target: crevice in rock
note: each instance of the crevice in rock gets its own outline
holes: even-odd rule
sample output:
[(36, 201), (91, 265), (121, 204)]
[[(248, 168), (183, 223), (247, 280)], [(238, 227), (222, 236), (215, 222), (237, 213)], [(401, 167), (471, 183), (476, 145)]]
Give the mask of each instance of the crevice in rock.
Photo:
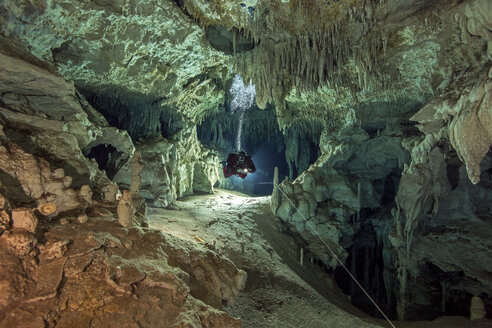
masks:
[[(396, 253), (391, 249), (391, 245), (389, 240), (385, 233), (387, 228), (381, 231), (377, 231), (382, 227), (392, 227), (383, 221), (383, 225), (379, 225), (374, 226), (372, 222), (368, 220), (361, 223), (359, 229), (355, 235), (353, 241), (353, 245), (347, 250), (349, 254), (345, 264), (352, 274), (390, 319), (396, 319), (397, 289), (398, 283), (396, 277), (396, 270), (395, 263)], [(337, 267), (334, 271), (334, 275), (335, 279), (346, 295), (349, 295), (352, 304), (366, 313), (374, 317), (383, 318), (379, 311), (350, 277), (342, 267)]]

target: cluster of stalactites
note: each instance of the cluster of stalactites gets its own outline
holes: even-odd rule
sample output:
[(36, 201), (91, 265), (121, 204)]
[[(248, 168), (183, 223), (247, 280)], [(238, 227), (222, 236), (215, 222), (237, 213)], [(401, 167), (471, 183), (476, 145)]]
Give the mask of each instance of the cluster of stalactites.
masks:
[(251, 22), (252, 17), (248, 12), (248, 10), (241, 6), (241, 1), (235, 0), (230, 1), (216, 0), (200, 1), (202, 0), (183, 0), (183, 6), (190, 16), (203, 27), (207, 27), (211, 25), (220, 25), (230, 30), (234, 28), (241, 30), (248, 26)]
[[(341, 87), (348, 88), (353, 94), (368, 87), (387, 88), (391, 79), (395, 79), (395, 74), (386, 68), (379, 61), (387, 47), (388, 36), (381, 26), (376, 26), (374, 13), (381, 1), (339, 1), (346, 6), (336, 6), (339, 17), (330, 17), (329, 7), (317, 7), (312, 5), (315, 1), (294, 0), (289, 3), (291, 10), (297, 10), (296, 15), (301, 16), (303, 12), (325, 10), (325, 16), (333, 19), (320, 22), (312, 22), (309, 16), (293, 19), (290, 27), (282, 11), (277, 14), (270, 8), (266, 9), (259, 6), (250, 32), (256, 46), (253, 50), (236, 56), (235, 67), (245, 80), (253, 80), (257, 91), (257, 105), (263, 109), (270, 101), (280, 107), (284, 107), (284, 99), (293, 87), (300, 91), (315, 90), (320, 86), (328, 85), (336, 90)], [(307, 7), (303, 11), (297, 9), (303, 6)], [(314, 17), (322, 16), (318, 11)], [(276, 17), (283, 14), (283, 18)]]

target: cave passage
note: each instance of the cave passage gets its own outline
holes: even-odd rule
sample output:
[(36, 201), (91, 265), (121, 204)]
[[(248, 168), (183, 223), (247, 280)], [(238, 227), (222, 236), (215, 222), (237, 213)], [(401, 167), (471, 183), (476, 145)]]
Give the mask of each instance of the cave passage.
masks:
[(118, 171), (121, 165), (119, 165), (121, 154), (116, 148), (109, 144), (100, 144), (91, 148), (86, 156), (90, 159), (94, 159), (98, 163), (98, 167), (100, 170), (104, 170), (109, 178), (112, 179)]

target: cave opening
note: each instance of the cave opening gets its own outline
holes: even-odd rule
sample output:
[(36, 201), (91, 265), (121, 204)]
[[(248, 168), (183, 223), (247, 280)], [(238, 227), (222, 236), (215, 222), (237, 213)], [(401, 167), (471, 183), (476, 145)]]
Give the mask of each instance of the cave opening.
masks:
[(113, 178), (121, 167), (121, 157), (122, 153), (117, 150), (116, 148), (109, 144), (99, 144), (99, 145), (92, 147), (88, 150), (86, 150), (86, 156), (90, 159), (94, 159), (97, 163), (99, 169), (105, 171), (109, 179), (113, 179)]

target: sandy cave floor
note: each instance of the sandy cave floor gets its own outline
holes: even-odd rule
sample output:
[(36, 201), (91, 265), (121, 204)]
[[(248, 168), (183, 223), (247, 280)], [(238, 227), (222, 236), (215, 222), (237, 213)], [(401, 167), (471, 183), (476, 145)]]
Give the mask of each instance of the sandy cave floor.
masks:
[[(371, 327), (390, 327), (386, 321), (370, 317), (352, 306), (330, 277), (317, 265), (308, 262), (301, 267), (299, 263), (299, 251), (292, 236), (282, 232), (285, 228), (279, 220), (272, 215), (269, 205), (269, 197), (252, 197), (236, 192), (217, 189), (215, 194), (195, 195), (178, 200), (173, 209), (149, 208), (148, 217), (150, 226), (180, 238), (199, 243), (205, 243), (230, 259), (240, 268), (247, 272), (248, 277), (245, 289), (241, 292), (235, 304), (226, 306), (223, 309), (233, 316), (241, 318), (243, 328), (274, 328)], [(492, 320), (484, 320), (472, 322), (463, 317), (443, 317), (434, 321), (404, 322), (394, 322), (395, 327), (492, 327)]]

